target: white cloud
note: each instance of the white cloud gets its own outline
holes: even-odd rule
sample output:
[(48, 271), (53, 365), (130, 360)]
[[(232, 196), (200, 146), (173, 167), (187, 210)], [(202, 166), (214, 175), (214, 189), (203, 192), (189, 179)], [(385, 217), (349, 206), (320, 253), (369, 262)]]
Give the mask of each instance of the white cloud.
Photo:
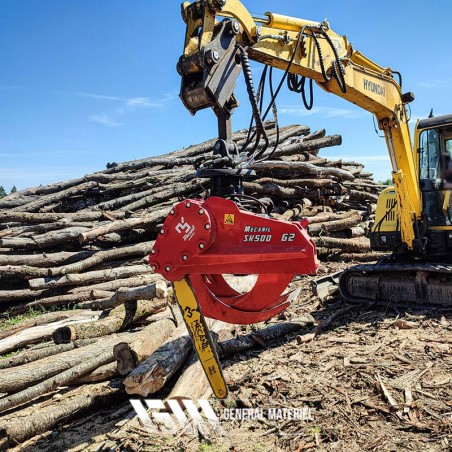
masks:
[(118, 101), (122, 101), (123, 99), (119, 97), (113, 96), (101, 95), (88, 93), (80, 92), (76, 94), (79, 96), (95, 99), (104, 100)]
[(368, 113), (364, 111), (357, 111), (349, 109), (329, 107), (316, 107), (310, 110), (306, 110), (303, 106), (294, 106), (288, 105), (290, 106), (283, 106), (280, 108), (278, 110), (280, 114), (287, 114), (289, 115), (306, 117), (307, 116), (318, 115), (327, 118), (335, 118), (352, 119), (356, 119), (364, 117), (368, 115)]
[(92, 121), (102, 125), (106, 127), (117, 127), (122, 125), (124, 124), (117, 121), (111, 116), (107, 114), (97, 114), (95, 115), (90, 115), (89, 118)]
[(177, 97), (175, 93), (169, 93), (158, 99), (152, 99), (148, 97), (140, 97), (124, 98), (115, 96), (101, 95), (81, 92), (77, 95), (84, 97), (100, 100), (114, 101), (119, 104), (116, 108), (106, 112), (95, 114), (89, 116), (90, 120), (106, 127), (117, 127), (124, 124), (120, 122), (120, 118), (127, 114), (135, 111), (139, 109), (157, 108), (164, 107)]

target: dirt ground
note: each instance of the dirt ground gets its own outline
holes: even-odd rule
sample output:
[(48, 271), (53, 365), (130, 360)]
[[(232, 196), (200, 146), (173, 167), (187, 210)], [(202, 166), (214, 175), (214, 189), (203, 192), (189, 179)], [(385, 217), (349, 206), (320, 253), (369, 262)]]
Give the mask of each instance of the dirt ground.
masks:
[[(244, 408), (262, 408), (264, 415), (262, 420), (221, 420), (221, 434), (199, 428), (195, 436), (182, 431), (175, 435), (152, 434), (138, 421), (128, 400), (118, 401), (117, 405), (86, 415), (82, 419), (30, 440), (14, 450), (39, 451), (71, 450), (78, 451), (232, 451), (302, 451), (306, 450), (337, 451), (452, 451), (452, 316), (450, 311), (404, 311), (390, 307), (349, 307), (336, 296), (322, 303), (310, 293), (310, 278), (304, 277), (294, 283), (303, 287), (300, 296), (282, 316), (287, 320), (294, 320), (309, 312), (318, 322), (336, 316), (335, 320), (310, 342), (307, 334), (312, 333), (312, 326), (273, 343), (267, 344), (225, 360), (223, 365), (230, 392), (229, 398), (224, 402), (211, 399), (216, 413), (221, 417), (225, 409)], [(299, 408), (310, 414), (310, 420), (289, 419), (269, 420), (267, 415), (270, 408)], [(323, 264), (322, 270), (324, 274), (340, 270), (351, 263)], [(240, 334), (251, 331), (249, 326), (236, 331)], [(165, 398), (165, 390), (151, 397)], [(264, 323), (251, 328), (263, 328)]]

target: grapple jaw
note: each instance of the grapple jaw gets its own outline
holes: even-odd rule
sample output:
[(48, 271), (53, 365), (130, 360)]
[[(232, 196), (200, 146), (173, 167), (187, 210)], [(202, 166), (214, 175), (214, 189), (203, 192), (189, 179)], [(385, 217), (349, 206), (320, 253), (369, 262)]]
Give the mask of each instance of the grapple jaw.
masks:
[[(240, 210), (233, 201), (217, 197), (211, 197), (207, 200), (188, 200), (178, 203), (172, 208), (161, 229), (150, 256), (151, 267), (170, 281), (178, 281), (187, 276), (195, 293), (204, 316), (231, 323), (242, 324), (258, 323), (275, 316), (289, 306), (294, 294), (283, 294), (295, 274), (316, 274), (319, 263), (316, 256), (315, 245), (308, 235), (305, 222), (290, 222), (273, 219)], [(257, 274), (258, 278), (253, 288), (247, 293), (243, 294), (231, 287), (223, 276), (225, 274), (236, 274), (240, 275)]]

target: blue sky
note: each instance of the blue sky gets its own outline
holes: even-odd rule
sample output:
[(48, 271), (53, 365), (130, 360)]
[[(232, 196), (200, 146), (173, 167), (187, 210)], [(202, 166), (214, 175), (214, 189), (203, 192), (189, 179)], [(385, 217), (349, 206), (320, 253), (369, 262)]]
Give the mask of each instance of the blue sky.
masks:
[[(105, 168), (107, 162), (120, 162), (164, 153), (216, 136), (216, 119), (211, 111), (198, 112), (194, 118), (187, 112), (178, 98), (180, 81), (175, 66), (183, 48), (184, 24), (180, 19), (180, 1), (123, 0), (0, 0), (0, 183), (8, 191), (13, 185), (22, 188), (73, 178)], [(450, 89), (452, 81), (451, 35), (447, 20), (452, 14), (452, 1), (442, 0), (381, 3), (354, 1), (243, 0), (248, 9), (257, 14), (269, 11), (315, 20), (327, 18), (335, 32), (346, 35), (356, 48), (381, 65), (400, 71), (403, 76), (403, 90), (415, 92), (416, 99), (412, 106), (413, 118), (427, 116), (432, 107), (437, 115), (452, 112)], [(279, 117), (282, 124), (299, 123), (309, 125), (311, 129), (326, 128), (328, 134), (342, 134), (344, 145), (326, 150), (322, 154), (333, 159), (346, 158), (362, 160), (378, 180), (390, 177), (390, 167), (384, 140), (376, 136), (370, 114), (315, 87), (315, 103), (312, 112), (305, 112), (299, 96), (284, 89), (278, 99)], [(250, 112), (242, 79), (236, 92), (243, 105), (234, 113), (234, 130), (248, 126)], [(257, 79), (260, 75), (258, 63), (253, 63)]]

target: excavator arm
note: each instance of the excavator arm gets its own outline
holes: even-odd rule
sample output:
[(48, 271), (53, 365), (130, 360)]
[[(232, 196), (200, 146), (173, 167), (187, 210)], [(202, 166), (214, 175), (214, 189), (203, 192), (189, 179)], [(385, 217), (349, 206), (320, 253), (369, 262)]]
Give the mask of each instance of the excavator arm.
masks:
[[(402, 94), (400, 84), (395, 80), (393, 71), (377, 64), (352, 47), (345, 36), (340, 36), (332, 30), (327, 22), (317, 22), (268, 12), (262, 16), (253, 16), (239, 0), (208, 0), (182, 4), (183, 17), (187, 25), (184, 53), (179, 61), (178, 68), (182, 78), (181, 97), (188, 109), (193, 113), (202, 108), (212, 107), (216, 113), (223, 109), (230, 111), (237, 104), (233, 94), (236, 79), (240, 72), (239, 48), (246, 49), (250, 59), (314, 81), (324, 90), (347, 100), (375, 115), (380, 129), (384, 132), (393, 171), (393, 177), (401, 222), (402, 241), (408, 249), (414, 249), (416, 240), (415, 225), (421, 218), (421, 201), (415, 159), (412, 148), (405, 105), (415, 99), (412, 93)], [(207, 82), (202, 89), (194, 80), (202, 75)], [(226, 18), (221, 29), (220, 17)], [(193, 62), (196, 58), (199, 64), (195, 68)]]
[[(182, 17), (186, 24), (184, 51), (176, 67), (182, 79), (180, 96), (187, 109), (193, 114), (204, 108), (212, 108), (218, 119), (218, 140), (215, 145), (211, 162), (198, 170), (198, 176), (211, 178), (211, 196), (206, 200), (193, 199), (182, 201), (173, 207), (163, 225), (150, 257), (152, 269), (174, 283), (175, 293), (202, 364), (216, 396), (222, 398), (226, 396), (227, 389), (204, 316), (229, 322), (247, 324), (267, 320), (287, 308), (295, 294), (284, 292), (295, 274), (315, 274), (319, 265), (314, 244), (307, 233), (307, 221), (289, 222), (272, 219), (264, 212), (251, 212), (241, 208), (240, 200), (244, 198), (242, 179), (253, 174), (250, 164), (263, 158), (268, 142), (251, 74), (250, 60), (283, 70), (294, 90), (302, 93), (307, 104), (304, 88), (306, 79), (313, 81), (325, 91), (339, 96), (374, 114), (385, 137), (391, 159), (402, 241), (408, 250), (418, 247), (417, 224), (421, 217), (421, 203), (414, 156), (412, 151), (405, 105), (413, 100), (411, 92), (403, 95), (391, 69), (381, 67), (353, 48), (346, 37), (333, 32), (326, 21), (318, 22), (270, 13), (260, 16), (253, 16), (239, 0), (200, 0), (182, 5)], [(254, 145), (249, 139), (241, 150), (232, 140), (231, 116), (238, 103), (233, 92), (242, 69), (255, 122)], [(257, 274), (258, 278), (252, 290), (244, 294), (229, 285), (223, 274)]]

